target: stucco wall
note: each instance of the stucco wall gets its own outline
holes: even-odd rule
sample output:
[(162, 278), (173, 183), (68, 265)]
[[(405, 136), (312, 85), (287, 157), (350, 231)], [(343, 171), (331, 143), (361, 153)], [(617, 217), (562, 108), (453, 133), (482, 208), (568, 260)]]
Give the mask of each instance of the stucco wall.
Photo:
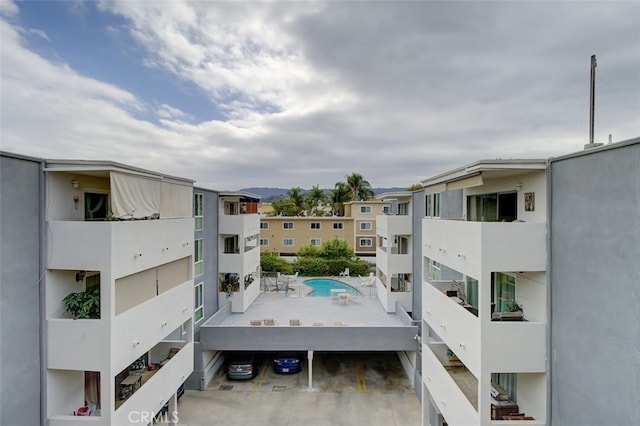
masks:
[(551, 225), (551, 419), (553, 425), (636, 425), (640, 416), (640, 241), (640, 138), (633, 143), (611, 145), (578, 155), (552, 160), (550, 165), (551, 197), (550, 209)]
[(40, 163), (26, 158), (14, 158), (3, 154), (0, 159), (0, 246), (0, 424), (36, 425), (41, 423), (40, 397), (41, 393), (40, 378), (41, 365), (40, 346), (40, 289), (42, 284), (40, 280), (40, 195)]

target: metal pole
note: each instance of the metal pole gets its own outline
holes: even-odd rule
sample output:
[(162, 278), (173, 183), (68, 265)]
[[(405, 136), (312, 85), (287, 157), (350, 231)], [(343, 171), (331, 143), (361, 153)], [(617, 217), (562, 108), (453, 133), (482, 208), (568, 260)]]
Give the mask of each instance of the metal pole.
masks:
[(595, 54), (591, 56), (590, 82), (590, 107), (589, 130), (589, 143), (592, 144), (594, 143), (594, 133), (595, 111), (595, 69), (597, 65), (596, 58)]

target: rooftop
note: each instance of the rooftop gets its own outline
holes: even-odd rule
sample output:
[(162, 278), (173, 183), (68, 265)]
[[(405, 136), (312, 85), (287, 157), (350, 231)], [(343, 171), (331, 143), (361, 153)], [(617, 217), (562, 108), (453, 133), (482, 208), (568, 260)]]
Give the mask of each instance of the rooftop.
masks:
[(400, 318), (394, 314), (388, 314), (378, 300), (375, 287), (364, 287), (360, 285), (362, 279), (350, 277), (339, 280), (344, 283), (348, 284), (360, 290), (361, 296), (352, 298), (348, 304), (342, 304), (328, 297), (317, 297), (305, 296), (306, 286), (302, 283), (307, 279), (298, 279), (297, 283), (290, 286), (290, 290), (286, 296), (284, 292), (262, 292), (258, 297), (244, 313), (231, 313), (219, 322), (220, 325), (237, 326), (249, 326), (252, 320), (274, 319), (277, 326), (289, 326), (291, 320), (300, 320), (302, 326), (332, 326), (336, 323), (341, 323), (348, 326), (403, 326)]

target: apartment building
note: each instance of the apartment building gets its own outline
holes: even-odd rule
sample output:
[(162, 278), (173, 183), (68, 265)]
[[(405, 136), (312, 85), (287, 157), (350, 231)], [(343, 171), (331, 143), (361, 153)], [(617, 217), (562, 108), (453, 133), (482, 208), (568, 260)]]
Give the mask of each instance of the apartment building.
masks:
[(422, 222), (422, 377), (423, 423), (433, 425), (490, 425), (510, 414), (523, 413), (531, 419), (528, 424), (547, 425), (548, 400), (547, 395), (547, 250), (546, 245), (547, 209), (546, 160), (493, 160), (480, 161), (422, 181), (425, 197), (425, 210)]
[(44, 229), (44, 180), (42, 172), (44, 165), (41, 159), (0, 152), (0, 346), (0, 424), (17, 423), (27, 425), (45, 424), (45, 417), (40, 415), (45, 411), (44, 401), (41, 397), (44, 383), (45, 340), (40, 331), (44, 320), (43, 305), (45, 260), (42, 255), (44, 241), (41, 237)]
[(606, 424), (625, 426), (637, 425), (640, 417), (640, 277), (640, 149), (640, 137), (551, 159), (549, 163), (550, 296), (551, 316), (549, 332), (550, 396), (549, 425), (569, 424), (595, 426)]
[[(1, 414), (14, 421), (32, 417), (32, 424), (66, 425), (75, 424), (146, 424), (167, 405), (170, 413), (176, 408), (177, 390), (193, 370), (193, 204), (192, 181), (111, 162), (96, 161), (37, 160), (3, 153), (2, 251), (3, 328), (6, 308), (28, 303), (20, 317), (24, 324), (3, 332), (3, 340), (15, 342), (15, 348), (24, 353), (16, 362), (29, 370), (17, 369), (2, 378), (3, 400), (11, 400)], [(3, 364), (17, 355), (15, 349), (3, 354)], [(37, 270), (39, 275), (29, 284), (24, 283)], [(33, 336), (39, 336), (37, 348)], [(24, 312), (32, 312), (25, 320)]]
[(379, 200), (370, 200), (368, 201), (356, 201), (345, 203), (345, 216), (333, 216), (311, 217), (267, 216), (263, 214), (260, 218), (260, 245), (263, 250), (274, 251), (283, 256), (293, 256), (301, 248), (309, 245), (320, 247), (323, 243), (337, 238), (346, 242), (354, 251), (357, 256), (372, 257), (376, 254), (375, 237), (376, 215), (382, 214), (387, 203)]
[(414, 229), (413, 216), (413, 193), (406, 191), (379, 194), (376, 198), (387, 203), (385, 214), (376, 216), (376, 223), (375, 227), (376, 235), (375, 241), (376, 249), (376, 275), (379, 280), (377, 294), (380, 301), (388, 312), (395, 312), (397, 302), (408, 312), (413, 312), (413, 296), (412, 292), (414, 279), (413, 238)]
[(220, 305), (231, 303), (231, 312), (244, 312), (260, 293), (260, 217), (258, 213), (259, 196), (244, 192), (220, 192), (218, 213), (219, 229), (218, 242), (219, 246), (218, 267), (218, 299)]
[(364, 201), (352, 201), (345, 204), (345, 216), (353, 218), (354, 224), (353, 247), (356, 254), (363, 257), (376, 255), (376, 217), (384, 213), (386, 207), (388, 207), (388, 203), (382, 200), (371, 199)]
[(276, 216), (260, 216), (260, 245), (262, 250), (274, 251), (284, 256), (293, 256), (302, 247), (311, 245), (319, 248), (323, 243), (337, 238), (345, 241), (352, 247), (354, 231), (354, 219), (345, 217), (298, 217)]

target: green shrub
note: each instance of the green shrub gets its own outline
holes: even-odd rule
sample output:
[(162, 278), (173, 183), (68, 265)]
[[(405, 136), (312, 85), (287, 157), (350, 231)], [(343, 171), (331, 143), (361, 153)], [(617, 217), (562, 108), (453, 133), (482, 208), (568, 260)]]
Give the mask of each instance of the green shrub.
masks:
[(319, 256), (324, 258), (331, 259), (351, 259), (355, 257), (355, 254), (352, 248), (349, 247), (346, 241), (335, 238), (332, 240), (326, 241), (321, 245)]
[(296, 256), (300, 258), (305, 257), (319, 257), (320, 252), (318, 248), (312, 245), (308, 245), (301, 248), (296, 252)]
[(297, 259), (299, 260), (294, 264), (294, 269), (299, 272), (300, 275), (305, 276), (323, 276), (328, 274), (328, 267), (325, 260), (320, 258), (315, 257), (305, 257)]
[(279, 272), (285, 274), (291, 274), (293, 270), (292, 265), (284, 259), (281, 258), (276, 252), (272, 251), (266, 251), (261, 253), (261, 259), (260, 264), (263, 272)]

